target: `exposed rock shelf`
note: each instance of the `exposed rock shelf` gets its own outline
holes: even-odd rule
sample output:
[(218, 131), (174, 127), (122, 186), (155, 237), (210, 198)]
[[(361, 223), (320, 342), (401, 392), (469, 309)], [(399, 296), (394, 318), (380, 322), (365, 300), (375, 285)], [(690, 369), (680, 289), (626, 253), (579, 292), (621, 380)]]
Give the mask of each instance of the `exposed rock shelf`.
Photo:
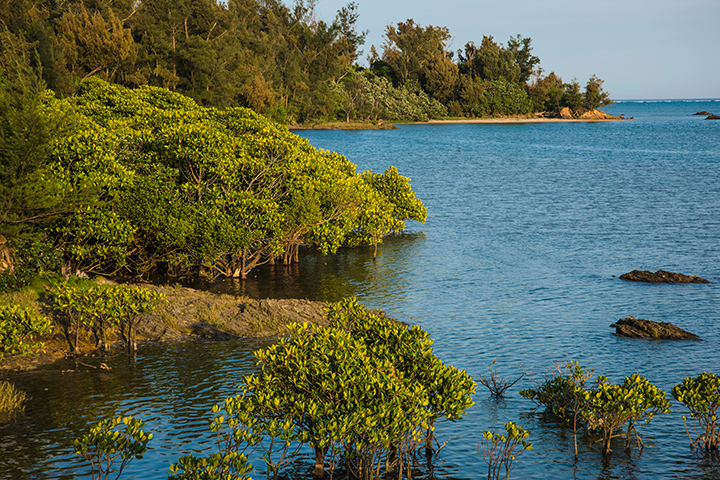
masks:
[(654, 283), (711, 283), (707, 280), (696, 276), (692, 276), (661, 270), (654, 273), (646, 270), (633, 270), (632, 272), (626, 273), (620, 276), (620, 279), (630, 281)]
[(692, 341), (702, 340), (698, 336), (684, 330), (670, 323), (664, 322), (658, 322), (642, 319), (637, 319), (632, 316), (618, 320), (612, 327), (616, 328), (615, 335), (622, 337), (655, 339), (674, 340), (694, 340)]
[[(289, 323), (306, 322), (324, 326), (328, 323), (324, 303), (297, 299), (265, 299), (259, 300), (223, 294), (218, 294), (182, 287), (162, 287), (143, 284), (143, 287), (164, 293), (169, 301), (161, 303), (155, 311), (143, 315), (138, 326), (137, 335), (139, 341), (181, 341), (195, 339), (222, 340), (246, 337), (272, 337), (285, 334)], [(47, 347), (44, 352), (25, 356), (17, 355), (8, 356), (0, 364), (0, 370), (29, 370), (65, 357), (69, 345), (60, 331), (54, 335), (43, 339)], [(93, 353), (96, 348), (94, 338), (86, 336), (81, 342), (81, 352)], [(119, 347), (120, 338), (108, 338)]]
[(159, 291), (167, 296), (168, 302), (153, 312), (143, 315), (137, 332), (150, 340), (180, 340), (190, 337), (197, 337), (217, 340), (244, 337), (269, 337), (286, 333), (286, 325), (295, 322), (309, 322), (325, 326), (327, 320), (324, 311), (326, 303), (294, 299), (268, 299), (256, 300), (245, 297), (211, 293), (183, 287), (159, 287), (147, 285), (145, 287)]

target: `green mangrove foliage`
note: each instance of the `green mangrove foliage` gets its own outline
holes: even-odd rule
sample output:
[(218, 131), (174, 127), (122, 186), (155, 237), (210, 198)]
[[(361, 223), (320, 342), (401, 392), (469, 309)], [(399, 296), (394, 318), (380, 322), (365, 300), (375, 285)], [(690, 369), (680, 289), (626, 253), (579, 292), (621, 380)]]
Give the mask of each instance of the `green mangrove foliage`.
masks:
[(577, 432), (580, 426), (578, 421), (582, 419), (582, 413), (586, 398), (585, 393), (587, 383), (594, 373), (592, 369), (588, 370), (576, 361), (569, 361), (564, 364), (556, 364), (554, 369), (550, 374), (546, 375), (544, 381), (535, 389), (525, 389), (520, 391), (521, 396), (532, 400), (539, 404), (548, 407), (552, 413), (573, 424), (575, 458), (578, 458)]
[[(681, 384), (675, 385), (672, 389), (672, 394), (675, 399), (685, 405), (690, 411), (690, 415), (693, 419), (693, 430), (696, 436), (694, 440), (687, 428), (687, 418), (683, 416), (686, 426), (686, 431), (691, 442), (692, 447), (702, 451), (706, 454), (717, 451), (720, 441), (720, 436), (718, 418), (718, 411), (720, 407), (720, 376), (710, 373), (704, 372), (696, 377), (685, 377)], [(696, 427), (700, 425), (700, 434)]]
[(608, 455), (611, 451), (610, 445), (612, 438), (624, 435), (618, 432), (625, 425), (626, 433), (625, 451), (629, 451), (632, 435), (636, 438), (639, 450), (643, 448), (643, 443), (636, 430), (636, 425), (642, 421), (649, 423), (656, 414), (670, 412), (670, 403), (664, 392), (653, 385), (644, 377), (636, 374), (625, 378), (622, 384), (614, 384), (608, 383), (606, 377), (599, 377), (595, 388), (585, 393), (587, 402), (582, 408), (583, 417), (587, 421), (589, 429), (600, 432), (603, 455)]
[(0, 304), (0, 360), (4, 359), (6, 355), (19, 354), (26, 354), (42, 350), (45, 345), (36, 338), (52, 332), (52, 325), (49, 319), (31, 309), (14, 305), (4, 306)]
[(72, 102), (85, 123), (80, 133), (58, 140), (52, 161), (58, 178), (76, 177), (97, 185), (102, 192), (96, 205), (78, 208), (53, 229), (70, 262), (86, 271), (107, 274), (126, 272), (141, 276), (156, 272), (176, 275), (201, 272), (210, 276), (245, 277), (258, 265), (279, 260), (286, 264), (297, 260), (300, 246), (314, 247), (325, 253), (333, 253), (342, 245), (377, 244), (381, 236), (402, 230), (406, 219), (425, 221), (426, 209), (410, 189), (409, 180), (392, 168), (380, 176), (358, 174), (354, 165), (341, 155), (315, 149), (307, 141), (245, 108), (219, 110), (201, 107), (190, 99), (164, 89), (148, 87), (131, 90), (95, 79), (84, 82)]
[(58, 314), (57, 319), (69, 344), (71, 354), (80, 355), (79, 340), (82, 331), (92, 331), (95, 335), (98, 345), (105, 350), (108, 345), (107, 336), (108, 330), (117, 329), (128, 350), (137, 350), (136, 330), (139, 317), (142, 313), (154, 310), (158, 302), (165, 299), (164, 295), (154, 291), (137, 287), (115, 286), (106, 285), (85, 287), (62, 283), (52, 292), (53, 308)]
[[(379, 313), (370, 312), (354, 299), (346, 299), (329, 307), (330, 327), (321, 328), (307, 324), (290, 325), (291, 335), (266, 349), (254, 352), (262, 372), (244, 377), (241, 395), (227, 399), (214, 409), (216, 416), (210, 427), (221, 439), (218, 457), (208, 463), (223, 471), (240, 471), (226, 461), (231, 453), (237, 458), (250, 446), (261, 449), (269, 469), (275, 472), (292, 457), (297, 445), (307, 444), (315, 450), (315, 475), (332, 474), (341, 460), (350, 474), (363, 479), (378, 478), (392, 471), (399, 475), (410, 474), (412, 452), (424, 443), (431, 442), (435, 422), (443, 419), (453, 421), (459, 420), (473, 403), (471, 397), (476, 385), (466, 373), (444, 364), (433, 354), (429, 335), (418, 327), (406, 327)], [(195, 465), (204, 464), (200, 459), (186, 458), (176, 471), (195, 471)]]
[(361, 177), (370, 188), (373, 194), (369, 199), (359, 219), (360, 229), (355, 232), (354, 242), (361, 244), (374, 244), (374, 257), (377, 256), (378, 245), (384, 236), (403, 231), (405, 227), (404, 221), (408, 219), (425, 222), (427, 217), (427, 211), (421, 201), (417, 199), (409, 184), (410, 179), (400, 175), (396, 167), (391, 167), (382, 174), (377, 174), (370, 171), (362, 173)]
[(174, 464), (169, 468), (171, 475), (167, 479), (198, 480), (225, 479), (232, 480), (241, 480), (250, 479), (249, 474), (253, 469), (252, 465), (248, 463), (245, 455), (232, 451), (225, 455), (218, 453), (211, 454), (209, 457), (195, 457), (191, 455), (182, 457)]
[[(575, 436), (575, 454), (577, 459), (577, 439), (578, 421), (582, 419), (589, 431), (599, 432), (603, 455), (608, 456), (611, 452), (611, 439), (625, 435), (625, 449), (629, 452), (632, 436), (637, 440), (638, 448), (643, 449), (643, 443), (636, 430), (637, 422), (649, 423), (657, 413), (670, 413), (670, 404), (664, 392), (653, 385), (644, 377), (636, 374), (626, 377), (621, 384), (610, 384), (604, 376), (598, 377), (594, 387), (586, 388), (593, 371), (587, 370), (574, 361), (570, 361), (551, 375), (536, 389), (528, 389), (521, 391), (521, 395), (547, 407), (555, 414), (566, 420), (572, 419)], [(621, 433), (624, 426), (626, 433)]]
[(148, 449), (147, 445), (154, 435), (142, 431), (143, 421), (131, 416), (103, 420), (91, 428), (89, 432), (75, 439), (74, 444), (75, 453), (83, 457), (91, 466), (91, 473), (93, 480), (107, 480), (113, 471), (113, 466), (118, 459), (120, 463), (115, 480), (121, 476), (123, 470), (130, 461), (136, 458), (140, 459)]
[(513, 462), (526, 451), (532, 450), (532, 443), (526, 440), (531, 433), (512, 422), (507, 422), (504, 426), (506, 434), (500, 434), (489, 431), (483, 431), (483, 438), (478, 447), (478, 451), (488, 465), (488, 480), (500, 480), (502, 471), (505, 471), (504, 478), (508, 479), (513, 468)]
[[(199, 457), (192, 455), (186, 455), (179, 458), (177, 463), (172, 464), (169, 470), (172, 475), (167, 479), (197, 480), (212, 479), (224, 479), (241, 480), (248, 479), (253, 467), (249, 462), (244, 452), (262, 441), (262, 437), (253, 434), (247, 426), (254, 423), (254, 418), (245, 411), (237, 409), (229, 396), (223, 406), (215, 405), (212, 411), (216, 416), (211, 422), (209, 428), (215, 435), (215, 439), (218, 451), (205, 457)], [(222, 409), (224, 414), (219, 414)]]
[(212, 412), (214, 416), (208, 428), (215, 434), (217, 451), (207, 457), (183, 456), (170, 469), (173, 478), (184, 479), (220, 478), (245, 479), (254, 468), (248, 461), (245, 452), (260, 451), (268, 469), (276, 480), (281, 468), (291, 462), (308, 437), (307, 432), (300, 431), (292, 421), (282, 418), (273, 411), (277, 402), (268, 402), (270, 409), (265, 409), (257, 402), (247, 402), (240, 396), (226, 398), (223, 404), (213, 406)]

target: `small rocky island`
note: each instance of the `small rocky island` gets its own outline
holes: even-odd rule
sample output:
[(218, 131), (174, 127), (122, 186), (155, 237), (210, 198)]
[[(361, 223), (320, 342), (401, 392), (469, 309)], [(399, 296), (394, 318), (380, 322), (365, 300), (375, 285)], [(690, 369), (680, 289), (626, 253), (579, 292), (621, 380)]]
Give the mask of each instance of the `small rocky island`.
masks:
[(670, 340), (691, 340), (695, 341), (702, 340), (698, 336), (684, 330), (670, 323), (664, 322), (658, 322), (642, 319), (637, 319), (632, 316), (619, 320), (610, 326), (616, 328), (615, 335), (622, 337)]
[(645, 270), (633, 270), (632, 272), (626, 273), (620, 276), (620, 279), (629, 281), (653, 283), (710, 283), (709, 281), (700, 277), (684, 275), (685, 274), (671, 272), (663, 270), (659, 270), (655, 273)]

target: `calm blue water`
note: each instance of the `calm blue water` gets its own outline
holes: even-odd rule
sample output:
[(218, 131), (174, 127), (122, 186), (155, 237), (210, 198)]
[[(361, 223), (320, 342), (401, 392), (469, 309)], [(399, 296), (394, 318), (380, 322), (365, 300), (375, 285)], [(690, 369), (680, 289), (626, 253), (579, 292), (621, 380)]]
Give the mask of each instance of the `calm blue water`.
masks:
[[(609, 112), (635, 118), (624, 122), (491, 125), (404, 125), (393, 131), (300, 131), (316, 147), (343, 153), (361, 169), (381, 172), (392, 164), (408, 177), (430, 213), (426, 224), (409, 224), (407, 234), (385, 241), (375, 262), (370, 249), (345, 250), (333, 257), (308, 255), (292, 269), (266, 267), (247, 283), (224, 283), (216, 288), (256, 296), (297, 297), (331, 301), (353, 294), (369, 307), (381, 308), (397, 318), (420, 325), (432, 334), (438, 356), (473, 375), (486, 374), (493, 360), (500, 376), (513, 379), (523, 371), (529, 374), (497, 403), (479, 385), (474, 406), (462, 422), (440, 426), (440, 435), (448, 442), (435, 473), (438, 478), (485, 478), (486, 467), (476, 448), (483, 430), (497, 430), (511, 419), (530, 431), (534, 449), (518, 459), (511, 478), (583, 479), (720, 478), (720, 467), (693, 455), (683, 424), (684, 407), (674, 403), (673, 411), (638, 429), (646, 446), (642, 453), (623, 454), (620, 444), (609, 461), (582, 435), (579, 463), (573, 461), (572, 431), (520, 397), (517, 391), (531, 386), (556, 362), (573, 359), (616, 382), (637, 371), (667, 392), (685, 376), (720, 370), (720, 124), (691, 114), (705, 110), (720, 114), (720, 101), (710, 102), (621, 102), (610, 107)], [(58, 373), (41, 371), (17, 377), (33, 397), (24, 419), (0, 428), (0, 444), (7, 453), (0, 458), (0, 478), (78, 478), (84, 471), (71, 452), (72, 438), (98, 418), (117, 413), (142, 415), (156, 436), (146, 457), (130, 466), (123, 478), (163, 478), (178, 455), (209, 450), (211, 438), (205, 426), (210, 406), (233, 392), (241, 377), (253, 369), (248, 354), (263, 345), (262, 341), (146, 347), (134, 366), (121, 356), (111, 358), (113, 373), (66, 374), (57, 382)], [(610, 324), (627, 315), (673, 323), (704, 338), (702, 342), (637, 341), (613, 337)], [(653, 285), (624, 282), (617, 277), (634, 269), (663, 269), (702, 276), (714, 283), (707, 285)]]

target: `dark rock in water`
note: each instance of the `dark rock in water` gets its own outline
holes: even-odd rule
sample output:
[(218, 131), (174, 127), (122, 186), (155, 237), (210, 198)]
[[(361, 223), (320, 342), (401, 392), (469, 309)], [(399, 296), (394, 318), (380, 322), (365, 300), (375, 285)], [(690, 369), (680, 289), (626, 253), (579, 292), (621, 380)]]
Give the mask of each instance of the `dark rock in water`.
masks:
[(720, 119), (720, 116), (711, 114), (707, 117), (706, 118), (706, 119), (711, 120), (716, 120)]
[(646, 270), (634, 270), (634, 271), (621, 275), (620, 279), (630, 281), (654, 283), (710, 283), (709, 281), (696, 276), (692, 276), (660, 270), (654, 273)]
[(700, 111), (702, 112), (698, 112), (693, 115), (713, 115), (712, 113), (705, 111)]
[(696, 341), (701, 340), (699, 337), (676, 326), (670, 323), (653, 321), (641, 319), (637, 319), (632, 316), (621, 319), (611, 326), (616, 328), (615, 335), (623, 337), (634, 338), (662, 339), (667, 340), (692, 340)]

